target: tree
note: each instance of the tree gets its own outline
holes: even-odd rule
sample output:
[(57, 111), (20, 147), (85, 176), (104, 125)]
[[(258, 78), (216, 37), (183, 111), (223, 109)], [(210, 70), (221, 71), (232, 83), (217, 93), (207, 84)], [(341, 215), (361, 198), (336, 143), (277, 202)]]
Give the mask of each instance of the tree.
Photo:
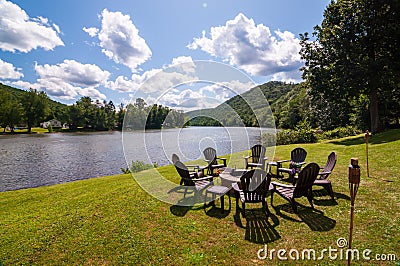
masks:
[(49, 111), (48, 104), (49, 99), (45, 92), (41, 91), (39, 92), (35, 89), (30, 89), (23, 97), (22, 101), (25, 116), (28, 128), (28, 133), (30, 133), (32, 127), (45, 118)]
[(0, 94), (0, 124), (4, 129), (8, 126), (13, 134), (15, 126), (16, 125), (21, 122), (22, 108), (22, 107), (19, 101), (10, 93), (6, 91)]
[[(305, 65), (302, 69), (303, 75), (311, 88), (310, 93), (314, 102), (324, 101), (335, 107), (340, 106), (349, 115), (355, 102), (363, 95), (368, 95), (371, 129), (374, 133), (381, 129), (378, 107), (388, 99), (383, 96), (388, 92), (399, 90), (400, 78), (400, 1), (384, 0), (337, 0), (330, 3), (324, 13), (324, 19), (321, 26), (315, 26), (313, 34), (317, 40), (312, 41), (307, 33), (301, 35), (301, 56), (305, 61)], [(349, 116), (347, 116), (342, 122), (349, 122)]]

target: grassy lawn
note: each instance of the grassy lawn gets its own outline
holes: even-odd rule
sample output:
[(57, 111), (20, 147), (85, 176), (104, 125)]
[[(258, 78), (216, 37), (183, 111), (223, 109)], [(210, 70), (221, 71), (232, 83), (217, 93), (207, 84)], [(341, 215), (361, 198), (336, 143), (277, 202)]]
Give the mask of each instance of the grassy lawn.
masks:
[[(0, 193), (0, 265), (32, 264), (43, 265), (175, 265), (251, 265), (284, 264), (278, 260), (275, 251), (273, 261), (257, 259), (257, 251), (267, 245), (269, 250), (315, 249), (318, 257), (323, 249), (337, 248), (336, 241), (342, 237), (348, 239), (349, 231), (350, 202), (347, 177), (350, 157), (358, 157), (362, 171), (361, 183), (356, 201), (353, 240), (353, 247), (361, 251), (371, 249), (370, 257), (375, 259), (375, 254), (397, 254), (397, 260), (392, 262), (366, 261), (361, 258), (353, 265), (396, 265), (400, 260), (400, 185), (399, 181), (400, 171), (400, 130), (393, 130), (370, 137), (370, 178), (366, 177), (365, 150), (364, 137), (360, 136), (313, 144), (277, 146), (275, 159), (287, 159), (292, 149), (298, 146), (304, 147), (308, 152), (307, 161), (324, 165), (329, 152), (337, 151), (338, 162), (331, 176), (336, 202), (332, 203), (329, 196), (319, 187), (314, 187), (314, 205), (318, 211), (311, 210), (306, 198), (299, 199), (299, 215), (292, 213), (289, 204), (279, 196), (275, 195), (273, 209), (268, 196), (268, 206), (272, 214), (267, 220), (261, 211), (261, 205), (248, 206), (246, 219), (238, 213), (234, 198), (229, 212), (227, 199), (224, 214), (214, 207), (185, 207), (164, 203), (148, 195), (129, 174), (103, 177), (52, 186)], [(345, 261), (330, 260), (327, 253), (322, 261), (301, 261), (287, 260), (285, 264), (294, 265), (346, 265)], [(159, 169), (165, 176), (178, 182), (177, 173), (171, 165)], [(153, 169), (136, 174), (139, 179), (153, 174)], [(237, 160), (237, 166), (244, 165), (243, 159)]]
[[(39, 127), (33, 127), (31, 130), (32, 133), (48, 133), (48, 129), (43, 128)], [(23, 129), (17, 129), (13, 132), (16, 133), (27, 133), (28, 131), (29, 130), (25, 128)], [(5, 128), (0, 127), (0, 133), (3, 133), (4, 129)], [(6, 130), (5, 133), (9, 133), (12, 131)]]

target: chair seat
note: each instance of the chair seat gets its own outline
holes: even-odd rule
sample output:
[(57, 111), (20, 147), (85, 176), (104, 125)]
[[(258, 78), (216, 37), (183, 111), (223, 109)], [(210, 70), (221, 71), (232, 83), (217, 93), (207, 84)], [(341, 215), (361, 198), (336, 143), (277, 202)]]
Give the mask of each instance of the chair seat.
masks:
[(207, 180), (202, 180), (200, 181), (196, 181), (195, 184), (196, 190), (200, 191), (201, 190), (202, 190), (207, 187), (213, 184), (214, 183)]
[(276, 187), (275, 190), (277, 192), (283, 197), (289, 199), (293, 198), (294, 188), (278, 187)]

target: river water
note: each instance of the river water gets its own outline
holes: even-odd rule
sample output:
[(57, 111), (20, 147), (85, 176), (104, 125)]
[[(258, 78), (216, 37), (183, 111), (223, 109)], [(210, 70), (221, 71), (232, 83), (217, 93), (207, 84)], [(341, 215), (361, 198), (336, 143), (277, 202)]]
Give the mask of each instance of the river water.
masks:
[(139, 160), (148, 163), (152, 162), (161, 165), (169, 164), (172, 153), (177, 153), (183, 161), (198, 159), (202, 158), (202, 150), (209, 146), (216, 148), (219, 154), (226, 154), (248, 149), (259, 141), (260, 129), (254, 128), (193, 127), (181, 129), (154, 130), (145, 132), (107, 132), (85, 133), (62, 133), (19, 135), (0, 135), (0, 191), (12, 190), (56, 184), (95, 177), (122, 173), (120, 167), (127, 167), (127, 162)]

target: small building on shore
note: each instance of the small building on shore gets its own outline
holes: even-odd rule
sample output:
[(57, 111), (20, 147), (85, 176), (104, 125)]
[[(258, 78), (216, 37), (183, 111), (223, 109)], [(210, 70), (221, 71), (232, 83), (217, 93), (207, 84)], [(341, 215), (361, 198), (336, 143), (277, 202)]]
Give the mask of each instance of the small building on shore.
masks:
[(42, 123), (42, 127), (45, 128), (47, 128), (51, 125), (52, 128), (62, 128), (62, 124), (59, 120), (53, 119), (50, 120)]

